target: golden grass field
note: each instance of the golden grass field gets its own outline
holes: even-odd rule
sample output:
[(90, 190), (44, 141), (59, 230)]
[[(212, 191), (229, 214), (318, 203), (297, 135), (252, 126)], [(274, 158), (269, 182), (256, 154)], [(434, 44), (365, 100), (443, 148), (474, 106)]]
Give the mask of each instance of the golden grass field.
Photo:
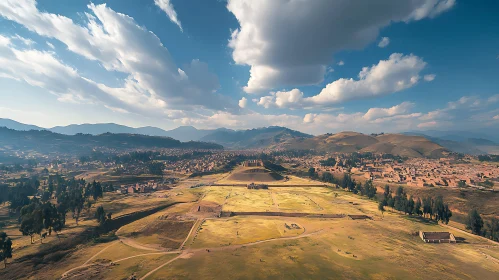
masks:
[[(499, 274), (499, 244), (447, 227), (420, 219), (388, 211), (383, 215), (378, 211), (376, 202), (342, 190), (319, 187), (271, 187), (267, 190), (249, 190), (245, 187), (225, 186), (209, 186), (190, 188), (195, 182), (208, 181), (200, 177), (194, 182), (192, 178), (187, 182), (180, 182), (176, 188), (148, 196), (107, 194), (97, 205), (102, 204), (106, 210), (112, 209), (114, 215), (133, 212), (174, 201), (180, 203), (125, 225), (115, 232), (115, 237), (106, 242), (90, 242), (80, 245), (61, 260), (37, 267), (23, 279), (124, 279), (134, 275), (139, 279), (479, 279), (496, 279)], [(340, 218), (274, 217), (245, 215), (223, 218), (197, 210), (199, 205), (218, 205), (222, 211), (245, 212), (275, 212), (329, 214), (361, 214), (371, 216), (373, 220), (352, 220), (347, 216)], [(465, 242), (455, 244), (426, 244), (417, 235), (418, 230), (431, 231), (449, 231)], [(14, 240), (15, 258), (33, 253), (43, 247), (52, 246), (58, 242), (54, 236), (47, 238), (43, 244), (29, 244), (29, 237), (15, 236)], [(71, 238), (72, 232), (80, 232), (87, 227), (96, 226), (95, 221), (83, 219), (78, 227), (68, 218), (69, 228), (63, 232), (64, 238)], [(15, 224), (9, 224), (7, 230), (9, 234), (16, 234)], [(462, 224), (451, 222), (451, 226), (463, 229)], [(225, 178), (223, 174), (209, 180)]]

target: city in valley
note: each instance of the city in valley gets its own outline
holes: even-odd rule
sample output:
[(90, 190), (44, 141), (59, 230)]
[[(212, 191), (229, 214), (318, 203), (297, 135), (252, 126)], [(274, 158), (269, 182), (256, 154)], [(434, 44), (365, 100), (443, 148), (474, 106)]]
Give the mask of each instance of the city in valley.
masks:
[(499, 55), (499, 1), (429, 0), (309, 0), (190, 0), (96, 1), (0, 0), (0, 279), (123, 279), (128, 280), (185, 279), (499, 279)]

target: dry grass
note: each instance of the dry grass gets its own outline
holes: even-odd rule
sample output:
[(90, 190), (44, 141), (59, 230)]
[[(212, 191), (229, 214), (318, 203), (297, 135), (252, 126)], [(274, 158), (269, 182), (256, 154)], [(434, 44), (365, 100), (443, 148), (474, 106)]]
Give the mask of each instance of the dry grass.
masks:
[(242, 211), (260, 211), (264, 212), (273, 210), (273, 202), (269, 190), (250, 190), (243, 188), (234, 188), (231, 193), (223, 207), (223, 211), (231, 211), (235, 212)]
[[(172, 278), (193, 279), (345, 279), (426, 279), (430, 276), (434, 279), (494, 279), (499, 271), (499, 265), (479, 252), (477, 248), (486, 244), (481, 239), (466, 236), (466, 240), (470, 244), (427, 244), (412, 233), (419, 230), (436, 231), (447, 230), (437, 225), (423, 223), (394, 214), (386, 214), (384, 219), (372, 221), (328, 220), (296, 219), (308, 230), (322, 228), (323, 232), (301, 239), (269, 242), (256, 245), (218, 251), (196, 253), (188, 259), (179, 259), (156, 273), (149, 279), (168, 279)], [(214, 228), (218, 234), (217, 238), (222, 242), (235, 242), (233, 236), (224, 234), (239, 223), (232, 226)], [(200, 232), (199, 239), (204, 241), (212, 233)], [(269, 229), (264, 233), (254, 232), (264, 238)], [(498, 252), (498, 248), (492, 248), (493, 252)], [(230, 225), (231, 221), (227, 219), (226, 224)], [(458, 232), (454, 232), (457, 236), (461, 236)]]
[(205, 248), (225, 246), (248, 243), (257, 241), (289, 236), (295, 236), (304, 232), (303, 227), (300, 229), (286, 229), (285, 222), (289, 225), (293, 223), (299, 224), (292, 219), (268, 218), (240, 217), (226, 219), (213, 219), (207, 220), (201, 225), (201, 229), (198, 234), (191, 248)]

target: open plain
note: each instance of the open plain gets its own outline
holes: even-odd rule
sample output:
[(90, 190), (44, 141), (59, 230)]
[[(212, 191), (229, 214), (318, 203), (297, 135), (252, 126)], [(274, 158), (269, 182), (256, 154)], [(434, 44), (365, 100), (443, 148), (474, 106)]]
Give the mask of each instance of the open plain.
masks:
[[(376, 202), (332, 186), (294, 186), (296, 182), (289, 182), (289, 186), (280, 180), (278, 186), (269, 185), (269, 189), (251, 189), (238, 185), (225, 185), (228, 174), (215, 177), (212, 185), (191, 187), (185, 182), (178, 182), (178, 187), (148, 195), (107, 195), (100, 203), (121, 216), (163, 204), (165, 208), (126, 224), (96, 240), (82, 244), (59, 260), (42, 259), (35, 267), (37, 272), (17, 274), (21, 279), (131, 279), (229, 279), (425, 279), (430, 275), (435, 279), (494, 279), (499, 273), (499, 244), (452, 227), (438, 224), (419, 217), (405, 215), (395, 211), (379, 212)], [(29, 245), (29, 237), (19, 236), (13, 228), (8, 230), (14, 237), (14, 249), (17, 257), (28, 256), (58, 243), (57, 237), (48, 237), (43, 244)], [(460, 241), (456, 244), (425, 244), (417, 234), (421, 231), (449, 231)], [(83, 218), (79, 225), (72, 224), (59, 236), (63, 239), (71, 238), (94, 224), (93, 220)], [(16, 276), (16, 263), (4, 276)], [(320, 185), (324, 183), (307, 180), (309, 185)]]

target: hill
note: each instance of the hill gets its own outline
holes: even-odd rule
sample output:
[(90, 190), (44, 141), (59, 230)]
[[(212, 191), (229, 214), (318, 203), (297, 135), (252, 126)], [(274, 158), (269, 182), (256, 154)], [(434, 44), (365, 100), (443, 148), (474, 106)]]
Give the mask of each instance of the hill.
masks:
[(193, 141), (197, 141), (209, 134), (214, 132), (228, 130), (224, 128), (210, 129), (198, 129), (192, 126), (181, 126), (171, 130), (166, 130), (156, 127), (151, 126), (139, 127), (136, 128), (114, 123), (81, 124), (73, 124), (65, 126), (57, 126), (50, 128), (44, 128), (32, 125), (22, 123), (9, 119), (0, 118), (0, 127), (4, 127), (16, 130), (21, 130), (25, 131), (34, 130), (46, 130), (65, 135), (86, 134), (97, 135), (106, 133), (123, 134), (140, 134), (144, 135), (170, 137), (176, 139), (182, 142)]
[(420, 132), (406, 132), (405, 135), (415, 135), (424, 137), (440, 145), (453, 152), (476, 155), (485, 154), (499, 154), (499, 144), (488, 139), (480, 138), (466, 138), (466, 135), (470, 135), (470, 133), (463, 133), (462, 135), (454, 134), (452, 137), (450, 134), (446, 134), (441, 137), (430, 136)]
[(18, 122), (10, 119), (0, 118), (0, 127), (4, 127), (16, 130), (28, 131), (31, 130), (45, 130), (45, 129), (34, 125), (30, 125)]
[(167, 137), (151, 136), (135, 134), (120, 134), (106, 133), (98, 135), (84, 134), (68, 135), (60, 134), (44, 130), (19, 131), (2, 127), (0, 130), (0, 147), (7, 150), (35, 151), (45, 153), (51, 153), (56, 152), (72, 154), (76, 154), (90, 151), (97, 147), (118, 150), (140, 148), (175, 148), (198, 149), (223, 149), (221, 145), (210, 143), (196, 142), (192, 141), (188, 142), (183, 142)]
[[(61, 134), (70, 135), (74, 135), (79, 133), (83, 134), (87, 134), (96, 135), (107, 133), (114, 133), (139, 134), (136, 128), (126, 126), (113, 123), (100, 123), (98, 124), (73, 124), (66, 126), (57, 126), (49, 129), (50, 131)], [(159, 136), (158, 134), (154, 136)]]
[(232, 181), (236, 181), (248, 184), (254, 182), (272, 182), (284, 179), (281, 175), (265, 168), (259, 167), (240, 167), (233, 171), (227, 180)]
[(409, 157), (439, 157), (448, 151), (443, 147), (421, 136), (411, 136), (399, 134), (388, 134), (373, 136), (355, 132), (341, 132), (334, 134), (326, 134), (307, 139), (297, 139), (282, 143), (280, 147), (286, 149), (312, 149), (321, 152), (338, 152), (342, 153), (363, 152), (384, 153)]
[(168, 131), (167, 130), (165, 135), (181, 141), (197, 141), (210, 134), (213, 133), (220, 131), (225, 131), (228, 129), (222, 128), (211, 130), (198, 129), (192, 126), (181, 126), (179, 127)]
[(217, 143), (225, 147), (235, 149), (267, 148), (271, 148), (280, 145), (285, 142), (295, 139), (310, 138), (313, 136), (283, 127), (273, 126), (246, 130), (218, 130), (205, 136), (200, 139), (202, 141)]
[(217, 130), (201, 130), (191, 126), (183, 126), (170, 130), (164, 130), (160, 128), (150, 126), (134, 128), (128, 126), (111, 123), (99, 123), (97, 124), (74, 124), (66, 126), (59, 126), (48, 129), (51, 131), (62, 134), (70, 135), (74, 135), (79, 133), (97, 135), (105, 133), (116, 133), (139, 134), (153, 136), (160, 136), (173, 138), (183, 142), (190, 141), (196, 141), (200, 139), (204, 136)]

